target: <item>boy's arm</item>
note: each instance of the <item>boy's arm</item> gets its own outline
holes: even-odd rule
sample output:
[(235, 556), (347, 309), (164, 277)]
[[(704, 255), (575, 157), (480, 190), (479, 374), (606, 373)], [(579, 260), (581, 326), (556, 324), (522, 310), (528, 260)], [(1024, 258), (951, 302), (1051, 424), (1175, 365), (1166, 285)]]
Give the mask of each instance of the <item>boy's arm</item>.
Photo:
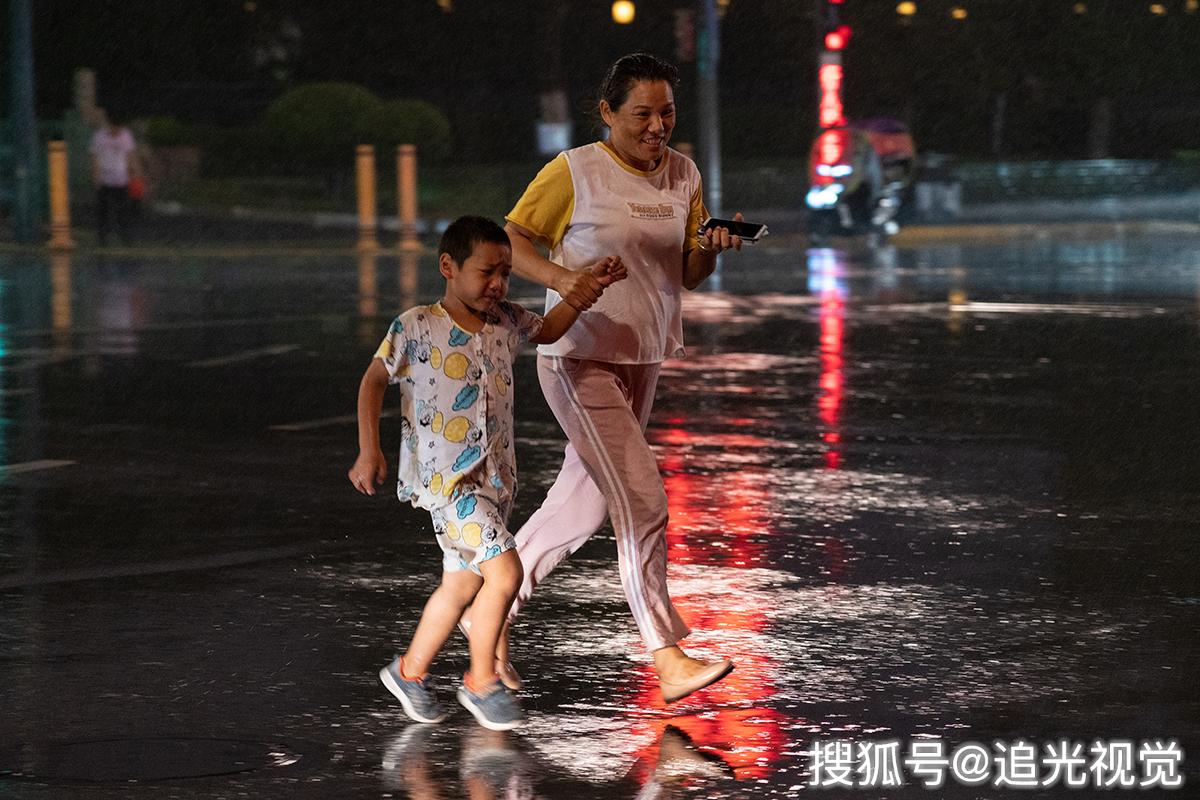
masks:
[(379, 424), (385, 392), (389, 382), (389, 375), (381, 358), (374, 358), (366, 370), (360, 383), (357, 404), (359, 455), (348, 473), (349, 480), (359, 493), (374, 495), (376, 486), (381, 485), (386, 478), (387, 472), (386, 460), (380, 446)]
[[(535, 344), (549, 344), (556, 341), (575, 323), (581, 312), (568, 302), (560, 302), (545, 315), (540, 332), (528, 340)], [(602, 259), (586, 271), (595, 278), (602, 291), (611, 284), (627, 277), (626, 269), (619, 257), (612, 256)]]

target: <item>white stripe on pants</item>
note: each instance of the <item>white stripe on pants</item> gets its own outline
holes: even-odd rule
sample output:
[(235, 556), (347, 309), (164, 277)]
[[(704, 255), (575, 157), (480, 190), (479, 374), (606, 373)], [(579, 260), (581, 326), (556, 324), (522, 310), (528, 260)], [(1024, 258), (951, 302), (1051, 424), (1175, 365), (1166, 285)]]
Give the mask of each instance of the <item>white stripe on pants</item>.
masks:
[(615, 364), (538, 355), (538, 375), (547, 401), (569, 440), (561, 471), (543, 503), (516, 535), (518, 552), (526, 575), (509, 617), (515, 617), (536, 586), (560, 563), (584, 543), (611, 516), (618, 547), (618, 561), (624, 592), (644, 642), (651, 651), (674, 644), (690, 632), (671, 602), (666, 583), (667, 553), (666, 549), (667, 501), (656, 460), (644, 436), (654, 396), (660, 364)]

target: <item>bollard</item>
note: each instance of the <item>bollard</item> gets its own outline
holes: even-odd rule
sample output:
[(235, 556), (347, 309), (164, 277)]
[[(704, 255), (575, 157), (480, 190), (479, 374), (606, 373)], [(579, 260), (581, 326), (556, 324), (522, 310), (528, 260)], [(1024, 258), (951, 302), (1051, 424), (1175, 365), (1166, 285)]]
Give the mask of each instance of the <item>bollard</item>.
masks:
[(357, 259), (359, 330), (360, 341), (365, 345), (377, 344), (381, 334), (377, 327), (375, 318), (378, 312), (377, 253), (360, 251)]
[(51, 284), (51, 307), (52, 335), (55, 353), (59, 354), (71, 351), (72, 313), (73, 290), (72, 285), (72, 256), (65, 248), (51, 253), (49, 257), (49, 265)]
[(419, 265), (419, 253), (416, 249), (402, 250), (399, 255), (399, 265), (398, 284), (400, 300), (400, 312), (415, 305), (419, 283), (418, 269)]
[(409, 144), (402, 144), (397, 147), (397, 176), (398, 220), (400, 236), (400, 250), (416, 250), (420, 248), (416, 227), (417, 209), (417, 175), (416, 146)]
[(66, 143), (62, 141), (50, 141), (48, 145), (48, 158), (50, 209), (50, 239), (47, 246), (55, 250), (71, 250), (76, 246), (71, 236), (68, 182), (68, 168)]
[(374, 150), (372, 145), (359, 145), (356, 150), (356, 164), (359, 232), (357, 248), (360, 252), (373, 252), (378, 251), (377, 226), (376, 180)]

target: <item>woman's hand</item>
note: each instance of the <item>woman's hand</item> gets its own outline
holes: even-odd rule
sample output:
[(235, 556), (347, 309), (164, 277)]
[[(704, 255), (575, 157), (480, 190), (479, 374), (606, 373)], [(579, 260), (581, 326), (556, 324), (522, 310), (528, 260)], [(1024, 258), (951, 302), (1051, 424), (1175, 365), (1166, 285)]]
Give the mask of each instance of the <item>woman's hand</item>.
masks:
[[(719, 253), (729, 249), (739, 250), (743, 247), (741, 237), (732, 235), (728, 228), (719, 227), (705, 231), (702, 236), (698, 237), (698, 249), (704, 253)], [(739, 212), (733, 216), (734, 221), (743, 221), (743, 215)]]
[(603, 264), (607, 259), (602, 260), (584, 269), (576, 271), (563, 268), (555, 278), (551, 287), (557, 292), (568, 305), (580, 312), (586, 311), (598, 300), (604, 288), (593, 272), (597, 265)]
[(588, 267), (591, 274), (595, 277), (604, 289), (616, 282), (628, 277), (627, 271), (619, 256), (609, 256)]
[[(705, 231), (697, 237), (696, 247), (684, 252), (682, 284), (689, 291), (695, 289), (715, 271), (718, 256), (721, 252), (731, 249), (740, 250), (743, 243), (740, 237), (732, 235), (727, 228), (721, 227)], [(734, 221), (742, 221), (743, 217), (740, 212), (734, 215)]]

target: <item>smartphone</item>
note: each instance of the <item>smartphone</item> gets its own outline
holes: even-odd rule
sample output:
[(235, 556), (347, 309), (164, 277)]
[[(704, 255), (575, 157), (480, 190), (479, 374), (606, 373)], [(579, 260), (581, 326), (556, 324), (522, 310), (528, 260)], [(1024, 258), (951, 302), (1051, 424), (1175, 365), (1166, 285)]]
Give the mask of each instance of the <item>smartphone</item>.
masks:
[(765, 224), (709, 217), (702, 225), (698, 231), (698, 235), (703, 236), (706, 231), (723, 227), (728, 229), (732, 235), (740, 236), (744, 243), (756, 243), (769, 233)]

